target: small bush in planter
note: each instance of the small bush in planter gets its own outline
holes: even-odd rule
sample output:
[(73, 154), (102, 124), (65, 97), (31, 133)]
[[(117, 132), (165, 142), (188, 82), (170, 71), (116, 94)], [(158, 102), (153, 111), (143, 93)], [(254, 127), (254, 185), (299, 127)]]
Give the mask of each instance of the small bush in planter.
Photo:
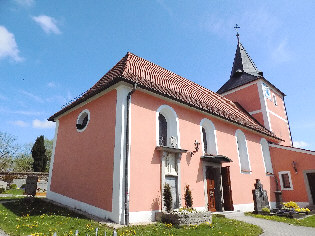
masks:
[(10, 189), (17, 189), (17, 185), (15, 184), (11, 184), (10, 187)]
[(264, 207), (263, 209), (262, 207), (262, 213), (265, 214), (270, 214), (270, 209), (268, 207)]
[(173, 199), (172, 198), (171, 189), (169, 185), (170, 184), (166, 184), (164, 185), (163, 194), (164, 206), (166, 207), (166, 211), (169, 212), (171, 211), (172, 207), (172, 203)]
[(184, 196), (185, 200), (185, 204), (186, 208), (192, 208), (193, 202), (191, 190), (189, 189), (189, 185), (186, 185), (185, 188), (185, 192)]

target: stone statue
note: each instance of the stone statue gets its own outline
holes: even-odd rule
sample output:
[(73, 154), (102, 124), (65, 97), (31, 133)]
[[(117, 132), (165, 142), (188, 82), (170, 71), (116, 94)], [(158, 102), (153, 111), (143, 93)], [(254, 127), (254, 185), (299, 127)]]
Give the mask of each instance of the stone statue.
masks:
[(263, 186), (260, 182), (260, 179), (256, 179), (256, 183), (254, 184), (255, 188), (255, 189), (252, 190), (254, 203), (254, 209), (255, 213), (259, 213), (262, 212), (262, 208), (269, 208), (269, 204), (267, 192), (266, 190), (263, 190)]

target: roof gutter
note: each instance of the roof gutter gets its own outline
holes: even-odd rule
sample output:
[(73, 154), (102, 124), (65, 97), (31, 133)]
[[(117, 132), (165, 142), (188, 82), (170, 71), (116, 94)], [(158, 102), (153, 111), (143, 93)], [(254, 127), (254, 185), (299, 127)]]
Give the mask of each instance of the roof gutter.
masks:
[(129, 129), (130, 129), (129, 125), (130, 115), (129, 117), (130, 106), (130, 102), (131, 96), (135, 91), (137, 87), (137, 83), (135, 83), (133, 89), (128, 93), (127, 98), (127, 104), (126, 113), (127, 111), (126, 118), (126, 142), (125, 151), (126, 155), (125, 162), (125, 197), (124, 201), (125, 213), (125, 225), (129, 225), (129, 190), (128, 192), (129, 186), (128, 178), (129, 174), (128, 172), (129, 150), (130, 145), (129, 142)]

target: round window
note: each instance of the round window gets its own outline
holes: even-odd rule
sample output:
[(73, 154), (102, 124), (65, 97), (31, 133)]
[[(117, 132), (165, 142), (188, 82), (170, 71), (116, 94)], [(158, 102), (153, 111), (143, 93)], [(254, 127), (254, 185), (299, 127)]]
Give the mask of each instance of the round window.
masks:
[(85, 130), (89, 122), (90, 118), (90, 112), (87, 110), (82, 111), (79, 115), (77, 120), (76, 127), (78, 132), (81, 132)]

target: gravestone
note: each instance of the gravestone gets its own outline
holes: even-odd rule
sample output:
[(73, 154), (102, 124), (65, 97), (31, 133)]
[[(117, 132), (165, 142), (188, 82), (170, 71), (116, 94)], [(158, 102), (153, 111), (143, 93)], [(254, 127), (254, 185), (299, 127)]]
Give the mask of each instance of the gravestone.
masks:
[(39, 180), (37, 183), (37, 192), (46, 192), (47, 190), (47, 181), (43, 180)]
[(35, 196), (36, 194), (38, 178), (37, 176), (28, 176), (26, 180), (26, 185), (25, 192), (28, 196), (29, 195)]
[(263, 186), (260, 182), (260, 179), (256, 179), (256, 183), (254, 184), (255, 188), (255, 189), (252, 190), (254, 203), (254, 209), (255, 213), (260, 213), (262, 212), (262, 208), (269, 208), (269, 204), (267, 192), (266, 190), (263, 190)]
[(7, 187), (7, 183), (4, 181), (0, 180), (0, 188), (6, 189)]

